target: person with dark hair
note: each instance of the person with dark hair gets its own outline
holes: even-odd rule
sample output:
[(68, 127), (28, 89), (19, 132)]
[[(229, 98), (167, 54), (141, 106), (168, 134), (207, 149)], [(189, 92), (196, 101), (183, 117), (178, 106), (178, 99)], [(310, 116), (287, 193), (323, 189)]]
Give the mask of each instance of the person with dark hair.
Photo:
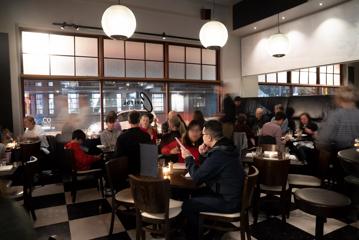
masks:
[(115, 128), (115, 123), (117, 118), (118, 117), (112, 114), (108, 114), (105, 119), (106, 127), (107, 128), (103, 130), (100, 135), (101, 144), (110, 149), (114, 149), (116, 144), (117, 139), (121, 132), (116, 129)]
[(223, 100), (223, 118), (222, 116), (221, 121), (223, 124), (223, 132), (224, 136), (228, 138), (232, 138), (234, 127), (234, 125), (236, 117), (235, 104), (232, 98), (229, 94), (226, 94)]
[(255, 136), (250, 127), (248, 126), (247, 121), (247, 116), (244, 114), (242, 113), (238, 115), (238, 116), (234, 130), (236, 132), (242, 132), (246, 133), (247, 141), (248, 139), (248, 148), (250, 148), (254, 146), (255, 144)]
[(92, 169), (90, 168), (98, 168), (101, 163), (96, 163), (101, 161), (101, 154), (99, 155), (90, 155), (85, 153), (81, 146), (85, 141), (86, 139), (86, 135), (82, 130), (78, 129), (72, 133), (72, 140), (65, 145), (66, 150), (67, 149), (72, 150), (74, 156), (76, 169), (80, 171)]
[[(203, 114), (200, 110), (195, 110), (193, 114), (192, 120), (197, 121), (201, 126), (202, 129), (205, 122), (205, 120)], [(189, 129), (189, 126), (188, 127)]]
[[(283, 134), (285, 134), (288, 130), (288, 119), (284, 112), (284, 108), (282, 104), (278, 104), (274, 106), (274, 113), (276, 116), (276, 113), (281, 112), (284, 114), (284, 119), (281, 125), (280, 126), (282, 133)], [(271, 121), (275, 121), (275, 115), (271, 120)]]
[[(195, 120), (193, 120), (189, 123), (187, 132), (185, 134), (182, 139), (182, 142), (186, 149), (190, 151), (197, 165), (200, 165), (199, 158), (199, 154), (198, 147), (203, 143), (202, 134), (202, 128), (201, 123)], [(178, 162), (184, 163), (184, 160), (180, 154)]]
[(161, 140), (160, 149), (161, 154), (168, 155), (174, 155), (179, 153), (179, 151), (177, 143), (175, 139), (176, 138), (180, 139), (181, 135), (179, 130), (181, 125), (181, 121), (180, 120), (177, 116), (172, 116), (168, 121), (169, 129), (169, 133), (163, 135)]
[[(151, 122), (149, 114), (144, 114), (141, 116), (140, 123), (140, 127), (142, 131), (149, 134), (153, 143), (156, 143), (156, 141), (158, 137), (157, 129), (151, 126)], [(152, 121), (153, 120), (153, 116), (151, 113), (152, 117)]]
[(231, 213), (240, 209), (240, 200), (244, 174), (242, 166), (238, 160), (238, 151), (231, 141), (223, 136), (223, 129), (221, 121), (211, 120), (205, 123), (202, 132), (204, 142), (199, 148), (199, 152), (204, 159), (200, 166), (197, 165), (190, 151), (181, 147), (182, 156), (185, 160), (187, 169), (194, 182), (199, 185), (205, 183), (207, 187), (199, 193), (193, 194), (191, 198), (187, 200), (183, 203), (182, 210), (188, 221), (187, 232), (187, 239), (197, 239), (199, 219), (198, 218), (199, 213), (208, 211), (222, 213)]
[(302, 113), (299, 117), (299, 128), (303, 133), (307, 134), (309, 139), (312, 140), (316, 137), (318, 129), (318, 125), (312, 121), (312, 120), (309, 114), (307, 113)]
[(286, 116), (288, 120), (288, 130), (292, 130), (290, 131), (295, 132), (296, 130), (296, 124), (293, 118), (295, 111), (295, 109), (291, 107), (287, 107), (286, 112)]
[(278, 111), (275, 115), (273, 120), (263, 125), (262, 129), (261, 136), (270, 136), (276, 139), (276, 144), (279, 146), (284, 146), (284, 142), (281, 141), (281, 138), (283, 134), (281, 127), (283, 123), (286, 118), (285, 114), (281, 111)]
[(243, 104), (241, 102), (241, 98), (240, 96), (236, 96), (234, 99), (235, 111), (236, 119), (238, 119), (239, 114), (245, 114), (245, 112)]
[(131, 111), (128, 116), (128, 121), (130, 125), (129, 129), (122, 132), (118, 138), (116, 144), (115, 155), (119, 157), (122, 156), (127, 156), (129, 161), (128, 165), (129, 171), (128, 169), (129, 174), (140, 174), (140, 148), (139, 144), (144, 143), (151, 144), (151, 139), (149, 134), (142, 131), (139, 126), (140, 118), (140, 113), (136, 111)]

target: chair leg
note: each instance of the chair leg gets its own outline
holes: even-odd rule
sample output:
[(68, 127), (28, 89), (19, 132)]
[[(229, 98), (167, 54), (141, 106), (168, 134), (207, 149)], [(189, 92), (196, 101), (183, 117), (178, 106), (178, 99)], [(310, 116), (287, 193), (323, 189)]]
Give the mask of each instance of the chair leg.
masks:
[(202, 237), (202, 233), (203, 229), (202, 225), (203, 227), (203, 220), (201, 216), (199, 214), (198, 220), (198, 224), (199, 222), (198, 227), (198, 234), (197, 232), (198, 239), (201, 239)]
[(103, 179), (101, 175), (99, 178), (100, 189), (102, 197), (103, 198), (105, 198), (104, 191)]
[(253, 203), (253, 214), (252, 212), (253, 219), (253, 223), (256, 224), (257, 224), (258, 218), (259, 205), (260, 197), (260, 191), (256, 190), (255, 191), (255, 192), (253, 200), (254, 200)]
[(323, 237), (323, 233), (324, 223), (326, 220), (327, 219), (317, 216), (316, 219), (315, 237), (316, 240), (321, 240)]
[(249, 215), (247, 212), (245, 220), (245, 229), (247, 237), (247, 240), (251, 240), (251, 236), (249, 222)]
[(280, 195), (281, 208), (282, 222), (285, 223), (286, 223), (286, 219), (287, 207), (287, 194), (285, 191), (283, 194), (283, 191)]
[(240, 232), (241, 240), (245, 240), (245, 232), (247, 227), (246, 224), (245, 216), (241, 216), (240, 223)]
[(142, 226), (142, 222), (141, 215), (138, 209), (136, 209), (136, 240), (141, 240), (141, 237), (143, 240), (142, 231), (143, 231)]
[(170, 240), (170, 227), (169, 220), (165, 220), (167, 221), (164, 223), (164, 230), (165, 240)]
[(287, 209), (287, 213), (286, 216), (287, 214), (287, 219), (289, 219), (290, 215), (291, 198), (292, 196), (292, 189), (290, 186), (288, 191), (287, 198), (287, 207), (286, 211)]
[(72, 203), (75, 203), (76, 199), (77, 187), (77, 180), (76, 176), (73, 176), (72, 179), (72, 184), (71, 182), (72, 188), (72, 193), (71, 191), (72, 199)]
[(112, 201), (112, 212), (110, 226), (109, 235), (112, 235), (113, 231), (115, 216), (117, 208), (117, 205), (113, 199)]

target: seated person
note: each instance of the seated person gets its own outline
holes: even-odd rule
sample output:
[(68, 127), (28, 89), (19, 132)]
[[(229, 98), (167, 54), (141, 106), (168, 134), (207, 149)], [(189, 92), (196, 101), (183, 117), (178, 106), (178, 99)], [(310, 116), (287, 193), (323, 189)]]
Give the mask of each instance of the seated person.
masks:
[[(193, 157), (197, 165), (200, 165), (199, 158), (199, 154), (198, 147), (203, 143), (202, 134), (202, 127), (201, 123), (196, 121), (197, 120), (193, 120), (188, 124), (188, 129), (186, 133), (182, 139), (182, 143), (185, 147), (188, 151), (189, 150)], [(184, 163), (184, 160), (180, 154), (178, 162), (183, 163)]]
[(106, 123), (106, 129), (103, 130), (100, 135), (101, 144), (110, 149), (114, 150), (118, 136), (120, 135), (120, 131), (116, 129), (115, 128), (116, 117), (114, 115), (110, 114), (109, 113), (106, 117), (105, 121)]
[(168, 121), (169, 128), (169, 132), (167, 134), (163, 135), (161, 140), (160, 149), (161, 154), (167, 155), (178, 154), (179, 150), (178, 145), (175, 139), (176, 138), (181, 139), (181, 135), (179, 131), (181, 123), (179, 118), (176, 116), (172, 116)]
[[(276, 113), (281, 112), (284, 114), (284, 118), (283, 122), (280, 127), (282, 132), (282, 134), (284, 134), (289, 130), (288, 123), (288, 119), (286, 115), (284, 113), (284, 108), (282, 104), (278, 104), (274, 106), (274, 112), (276, 116)], [(275, 115), (271, 120), (271, 121), (275, 121)]]
[(246, 133), (246, 135), (248, 143), (248, 148), (252, 148), (255, 144), (255, 136), (250, 127), (248, 126), (247, 121), (247, 117), (245, 114), (241, 113), (240, 113), (237, 118), (236, 123), (234, 129), (235, 132), (242, 132)]
[(103, 166), (103, 162), (101, 159), (101, 155), (92, 155), (86, 154), (84, 150), (82, 149), (81, 144), (83, 144), (86, 139), (86, 135), (85, 134), (82, 130), (78, 129), (79, 130), (75, 130), (72, 134), (72, 140), (65, 145), (66, 150), (67, 149), (72, 150), (74, 156), (75, 162), (75, 166), (77, 170), (82, 171), (97, 168), (102, 168)]
[(259, 107), (258, 107), (255, 112), (255, 118), (251, 121), (250, 125), (252, 129), (252, 131), (256, 136), (260, 135), (260, 132), (262, 128), (265, 123), (269, 122), (270, 119), (268, 117), (265, 113), (265, 111), (263, 108)]
[(197, 239), (199, 221), (198, 216), (200, 212), (207, 211), (222, 213), (230, 213), (240, 210), (240, 205), (241, 191), (243, 183), (244, 172), (242, 166), (238, 160), (238, 151), (231, 141), (223, 136), (223, 128), (221, 123), (215, 120), (211, 120), (205, 123), (203, 130), (203, 143), (199, 148), (199, 152), (205, 160), (199, 167), (195, 161), (190, 152), (184, 148), (181, 148), (182, 157), (185, 159), (186, 167), (195, 183), (199, 185), (205, 183), (207, 188), (200, 193), (191, 195), (193, 196), (184, 202), (182, 208), (184, 214), (188, 221), (187, 239)]
[(140, 123), (140, 127), (142, 131), (149, 134), (153, 143), (157, 143), (156, 142), (158, 136), (157, 131), (157, 129), (151, 126), (150, 123), (150, 118), (148, 114), (144, 114), (141, 116)]
[(128, 166), (129, 170), (129, 174), (140, 174), (140, 148), (139, 143), (151, 144), (151, 139), (149, 134), (142, 131), (139, 126), (140, 118), (140, 113), (136, 111), (131, 111), (128, 116), (128, 121), (130, 125), (129, 129), (123, 131), (120, 135), (117, 140), (115, 152), (115, 156), (119, 157), (123, 156), (127, 156), (129, 161)]
[(35, 119), (31, 116), (26, 116), (24, 119), (24, 125), (26, 129), (22, 137), (23, 137), (24, 140), (36, 141), (40, 140), (41, 142), (41, 149), (44, 153), (49, 154), (48, 148), (49, 146), (45, 133), (41, 126), (37, 125), (36, 126)]
[(317, 134), (318, 128), (317, 124), (313, 122), (309, 114), (307, 113), (302, 113), (299, 117), (300, 122), (299, 123), (299, 130), (303, 131), (301, 132), (308, 135), (308, 139), (309, 139), (313, 140), (316, 136)]
[(280, 111), (276, 113), (274, 117), (274, 120), (263, 125), (261, 136), (270, 136), (274, 138), (275, 138), (277, 146), (279, 147), (283, 147), (284, 149), (285, 142), (281, 140), (281, 138), (283, 134), (281, 127), (284, 122), (285, 118), (285, 114), (282, 112)]

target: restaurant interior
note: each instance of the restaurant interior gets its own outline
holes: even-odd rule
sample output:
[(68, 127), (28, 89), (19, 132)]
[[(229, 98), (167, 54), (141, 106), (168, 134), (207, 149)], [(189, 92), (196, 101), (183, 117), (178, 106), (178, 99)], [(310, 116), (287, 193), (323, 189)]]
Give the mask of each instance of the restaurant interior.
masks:
[(359, 240), (359, 0), (61, 0), (5, 0), (0, 2), (0, 230), (0, 239), (82, 240), (93, 239), (167, 239), (342, 240)]

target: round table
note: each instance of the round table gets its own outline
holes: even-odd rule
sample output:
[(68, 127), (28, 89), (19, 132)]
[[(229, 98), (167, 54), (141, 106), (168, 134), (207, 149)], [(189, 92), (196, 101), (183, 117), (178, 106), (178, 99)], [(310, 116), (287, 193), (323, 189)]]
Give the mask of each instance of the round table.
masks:
[(338, 152), (338, 157), (341, 161), (341, 163), (343, 167), (346, 174), (354, 176), (358, 178), (359, 178), (359, 153), (355, 148), (352, 148), (348, 149), (342, 150)]
[(162, 171), (163, 170), (159, 169), (159, 177), (170, 180), (170, 183), (171, 187), (182, 189), (191, 190), (197, 189), (198, 187), (194, 181), (190, 178), (185, 177), (187, 170), (183, 169), (173, 169), (171, 173), (168, 174), (168, 176), (163, 176)]

